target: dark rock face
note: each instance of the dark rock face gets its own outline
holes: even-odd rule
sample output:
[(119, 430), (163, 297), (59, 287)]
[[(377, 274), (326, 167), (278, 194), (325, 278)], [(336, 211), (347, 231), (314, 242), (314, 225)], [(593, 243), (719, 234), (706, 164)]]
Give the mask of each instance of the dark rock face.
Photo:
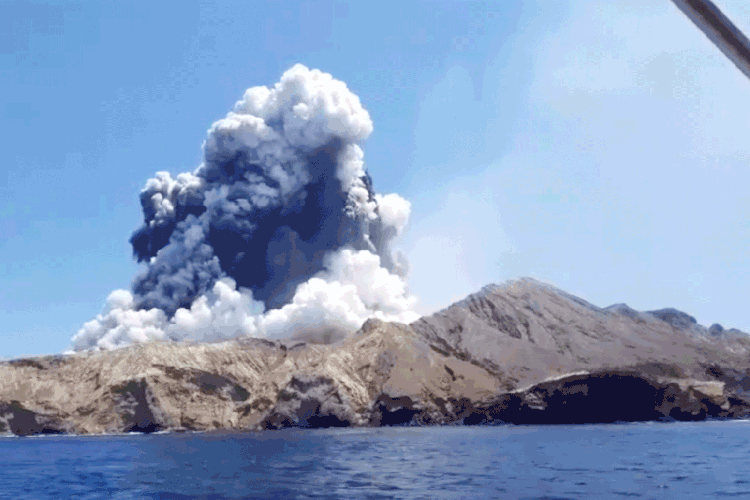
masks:
[(215, 395), (222, 398), (236, 402), (245, 401), (249, 398), (249, 392), (243, 387), (234, 381), (227, 377), (196, 369), (184, 369), (160, 365), (155, 365), (159, 368), (163, 369), (165, 374), (171, 378), (199, 391), (207, 395)]
[(722, 366), (716, 363), (702, 365), (706, 371), (707, 376), (712, 379), (725, 383), (727, 390), (727, 394), (732, 397), (736, 397), (750, 402), (750, 368), (735, 366)]
[(57, 434), (64, 433), (66, 430), (60, 421), (55, 416), (38, 413), (27, 409), (18, 401), (12, 401), (8, 402), (0, 402), (0, 433), (5, 433), (10, 432), (18, 436), (25, 436), (39, 434)]
[(394, 398), (382, 392), (373, 403), (369, 421), (370, 426), (389, 426), (404, 425), (413, 422), (420, 412), (421, 408), (408, 396), (398, 397)]
[(168, 427), (165, 423), (162, 412), (158, 406), (149, 383), (146, 378), (136, 380), (131, 380), (113, 387), (111, 391), (111, 396), (114, 402), (114, 407), (122, 420), (124, 432), (144, 432), (148, 433), (162, 430)]
[(326, 377), (312, 376), (302, 374), (293, 376), (289, 383), (278, 394), (277, 403), (261, 422), (261, 427), (265, 429), (277, 429), (289, 427), (307, 427), (312, 428), (335, 427), (349, 427), (356, 418), (338, 389), (334, 380)]
[(637, 323), (644, 323), (648, 320), (642, 315), (644, 314), (634, 309), (623, 303), (618, 303), (604, 308), (604, 310), (608, 312), (613, 314), (617, 314), (628, 317)]
[(708, 331), (710, 335), (716, 336), (720, 335), (724, 332), (724, 328), (719, 324), (712, 324)]
[(8, 365), (16, 367), (31, 367), (40, 370), (44, 370), (57, 367), (64, 363), (64, 356), (60, 355), (53, 355), (37, 358), (23, 358), (5, 361)]
[(644, 421), (657, 419), (658, 415), (653, 405), (658, 391), (652, 384), (642, 378), (629, 374), (606, 373), (582, 377), (578, 377), (540, 384), (521, 394), (517, 401), (520, 405), (511, 409), (513, 423), (607, 423), (619, 421)]
[(688, 329), (698, 324), (697, 323), (696, 319), (688, 314), (672, 308), (659, 309), (661, 310), (648, 311), (648, 313), (666, 322), (676, 328), (684, 329)]
[(539, 384), (520, 392), (503, 395), (486, 407), (475, 408), (465, 424), (489, 423), (540, 424), (566, 424), (605, 423), (665, 420), (692, 421), (710, 418), (730, 418), (747, 412), (750, 408), (747, 403), (738, 401), (734, 404), (715, 392), (717, 385), (684, 386), (677, 382), (659, 380), (632, 372), (603, 372), (586, 375), (577, 375)]

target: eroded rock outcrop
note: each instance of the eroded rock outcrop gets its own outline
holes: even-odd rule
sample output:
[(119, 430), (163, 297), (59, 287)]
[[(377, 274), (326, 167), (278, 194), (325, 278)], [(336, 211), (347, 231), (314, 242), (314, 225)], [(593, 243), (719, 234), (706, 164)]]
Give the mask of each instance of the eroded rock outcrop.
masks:
[(353, 425), (362, 425), (360, 421), (352, 410), (347, 396), (338, 386), (335, 380), (329, 377), (303, 374), (295, 374), (286, 386), (279, 391), (275, 403), (260, 424), (263, 429), (276, 429), (288, 427), (347, 427)]
[(57, 416), (33, 411), (26, 408), (18, 401), (14, 401), (4, 402), (0, 401), (0, 434), (9, 433), (20, 436), (40, 434), (58, 434), (66, 432), (66, 428)]
[(711, 418), (728, 418), (743, 417), (750, 412), (750, 403), (726, 395), (724, 383), (716, 381), (701, 381), (693, 379), (677, 379), (656, 377), (633, 371), (604, 371), (600, 372), (574, 374), (543, 382), (522, 390), (502, 395), (496, 399), (473, 409), (465, 423), (570, 424), (654, 421), (693, 421)]
[(750, 413), (750, 339), (742, 332), (698, 325), (691, 316), (671, 308), (639, 313), (623, 303), (601, 309), (569, 294), (528, 278), (489, 287), (446, 309), (407, 326), (370, 320), (354, 336), (334, 345), (314, 345), (246, 338), (217, 343), (148, 343), (110, 351), (14, 360), (0, 364), (0, 431), (23, 435), (59, 432), (88, 433), (173, 430), (264, 429), (303, 427), (524, 423), (545, 424), (747, 417)]

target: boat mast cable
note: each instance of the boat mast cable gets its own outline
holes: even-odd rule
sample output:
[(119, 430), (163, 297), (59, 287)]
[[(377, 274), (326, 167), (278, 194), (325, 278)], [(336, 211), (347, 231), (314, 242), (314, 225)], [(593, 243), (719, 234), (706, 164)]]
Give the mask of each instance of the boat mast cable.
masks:
[(721, 11), (711, 0), (671, 0), (696, 26), (698, 26), (709, 39), (750, 79), (750, 41)]

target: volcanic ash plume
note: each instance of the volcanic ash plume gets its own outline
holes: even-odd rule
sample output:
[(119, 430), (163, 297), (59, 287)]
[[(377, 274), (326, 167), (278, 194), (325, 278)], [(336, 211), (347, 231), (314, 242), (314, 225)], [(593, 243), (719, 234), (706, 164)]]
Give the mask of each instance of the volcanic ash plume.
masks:
[(228, 115), (211, 126), (203, 148), (203, 161), (193, 173), (182, 173), (174, 177), (165, 171), (148, 180), (140, 196), (145, 222), (130, 238), (135, 256), (145, 268), (134, 280), (131, 291), (117, 290), (109, 295), (104, 312), (84, 325), (72, 339), (73, 349), (113, 348), (134, 342), (162, 339), (214, 340), (239, 336), (294, 337), (310, 341), (331, 342), (354, 332), (369, 317), (409, 323), (419, 317), (412, 309), (416, 299), (409, 295), (404, 279), (408, 269), (404, 256), (390, 248), (394, 239), (404, 231), (410, 212), (410, 202), (395, 194), (382, 195), (374, 193), (360, 144), (372, 133), (372, 121), (356, 95), (330, 75), (295, 64), (273, 87), (250, 87)]

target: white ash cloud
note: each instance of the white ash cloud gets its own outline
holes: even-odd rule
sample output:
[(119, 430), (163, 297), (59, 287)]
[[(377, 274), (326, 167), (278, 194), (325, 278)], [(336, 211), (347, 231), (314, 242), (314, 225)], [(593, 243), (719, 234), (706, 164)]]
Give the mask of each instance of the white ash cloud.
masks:
[(134, 279), (131, 289), (112, 292), (102, 313), (84, 325), (72, 339), (72, 349), (110, 348), (156, 339), (216, 340), (246, 335), (277, 338), (292, 337), (319, 342), (332, 342), (356, 331), (368, 317), (409, 323), (419, 317), (413, 310), (416, 299), (410, 295), (404, 280), (409, 267), (404, 256), (392, 248), (393, 240), (405, 232), (411, 204), (397, 194), (376, 194), (364, 163), (363, 142), (374, 130), (370, 116), (347, 86), (330, 75), (298, 64), (286, 71), (273, 87), (251, 87), (226, 117), (212, 124), (203, 147), (203, 161), (194, 172), (175, 176), (163, 171), (147, 181), (140, 197), (145, 222), (130, 238), (135, 256), (145, 267)]

